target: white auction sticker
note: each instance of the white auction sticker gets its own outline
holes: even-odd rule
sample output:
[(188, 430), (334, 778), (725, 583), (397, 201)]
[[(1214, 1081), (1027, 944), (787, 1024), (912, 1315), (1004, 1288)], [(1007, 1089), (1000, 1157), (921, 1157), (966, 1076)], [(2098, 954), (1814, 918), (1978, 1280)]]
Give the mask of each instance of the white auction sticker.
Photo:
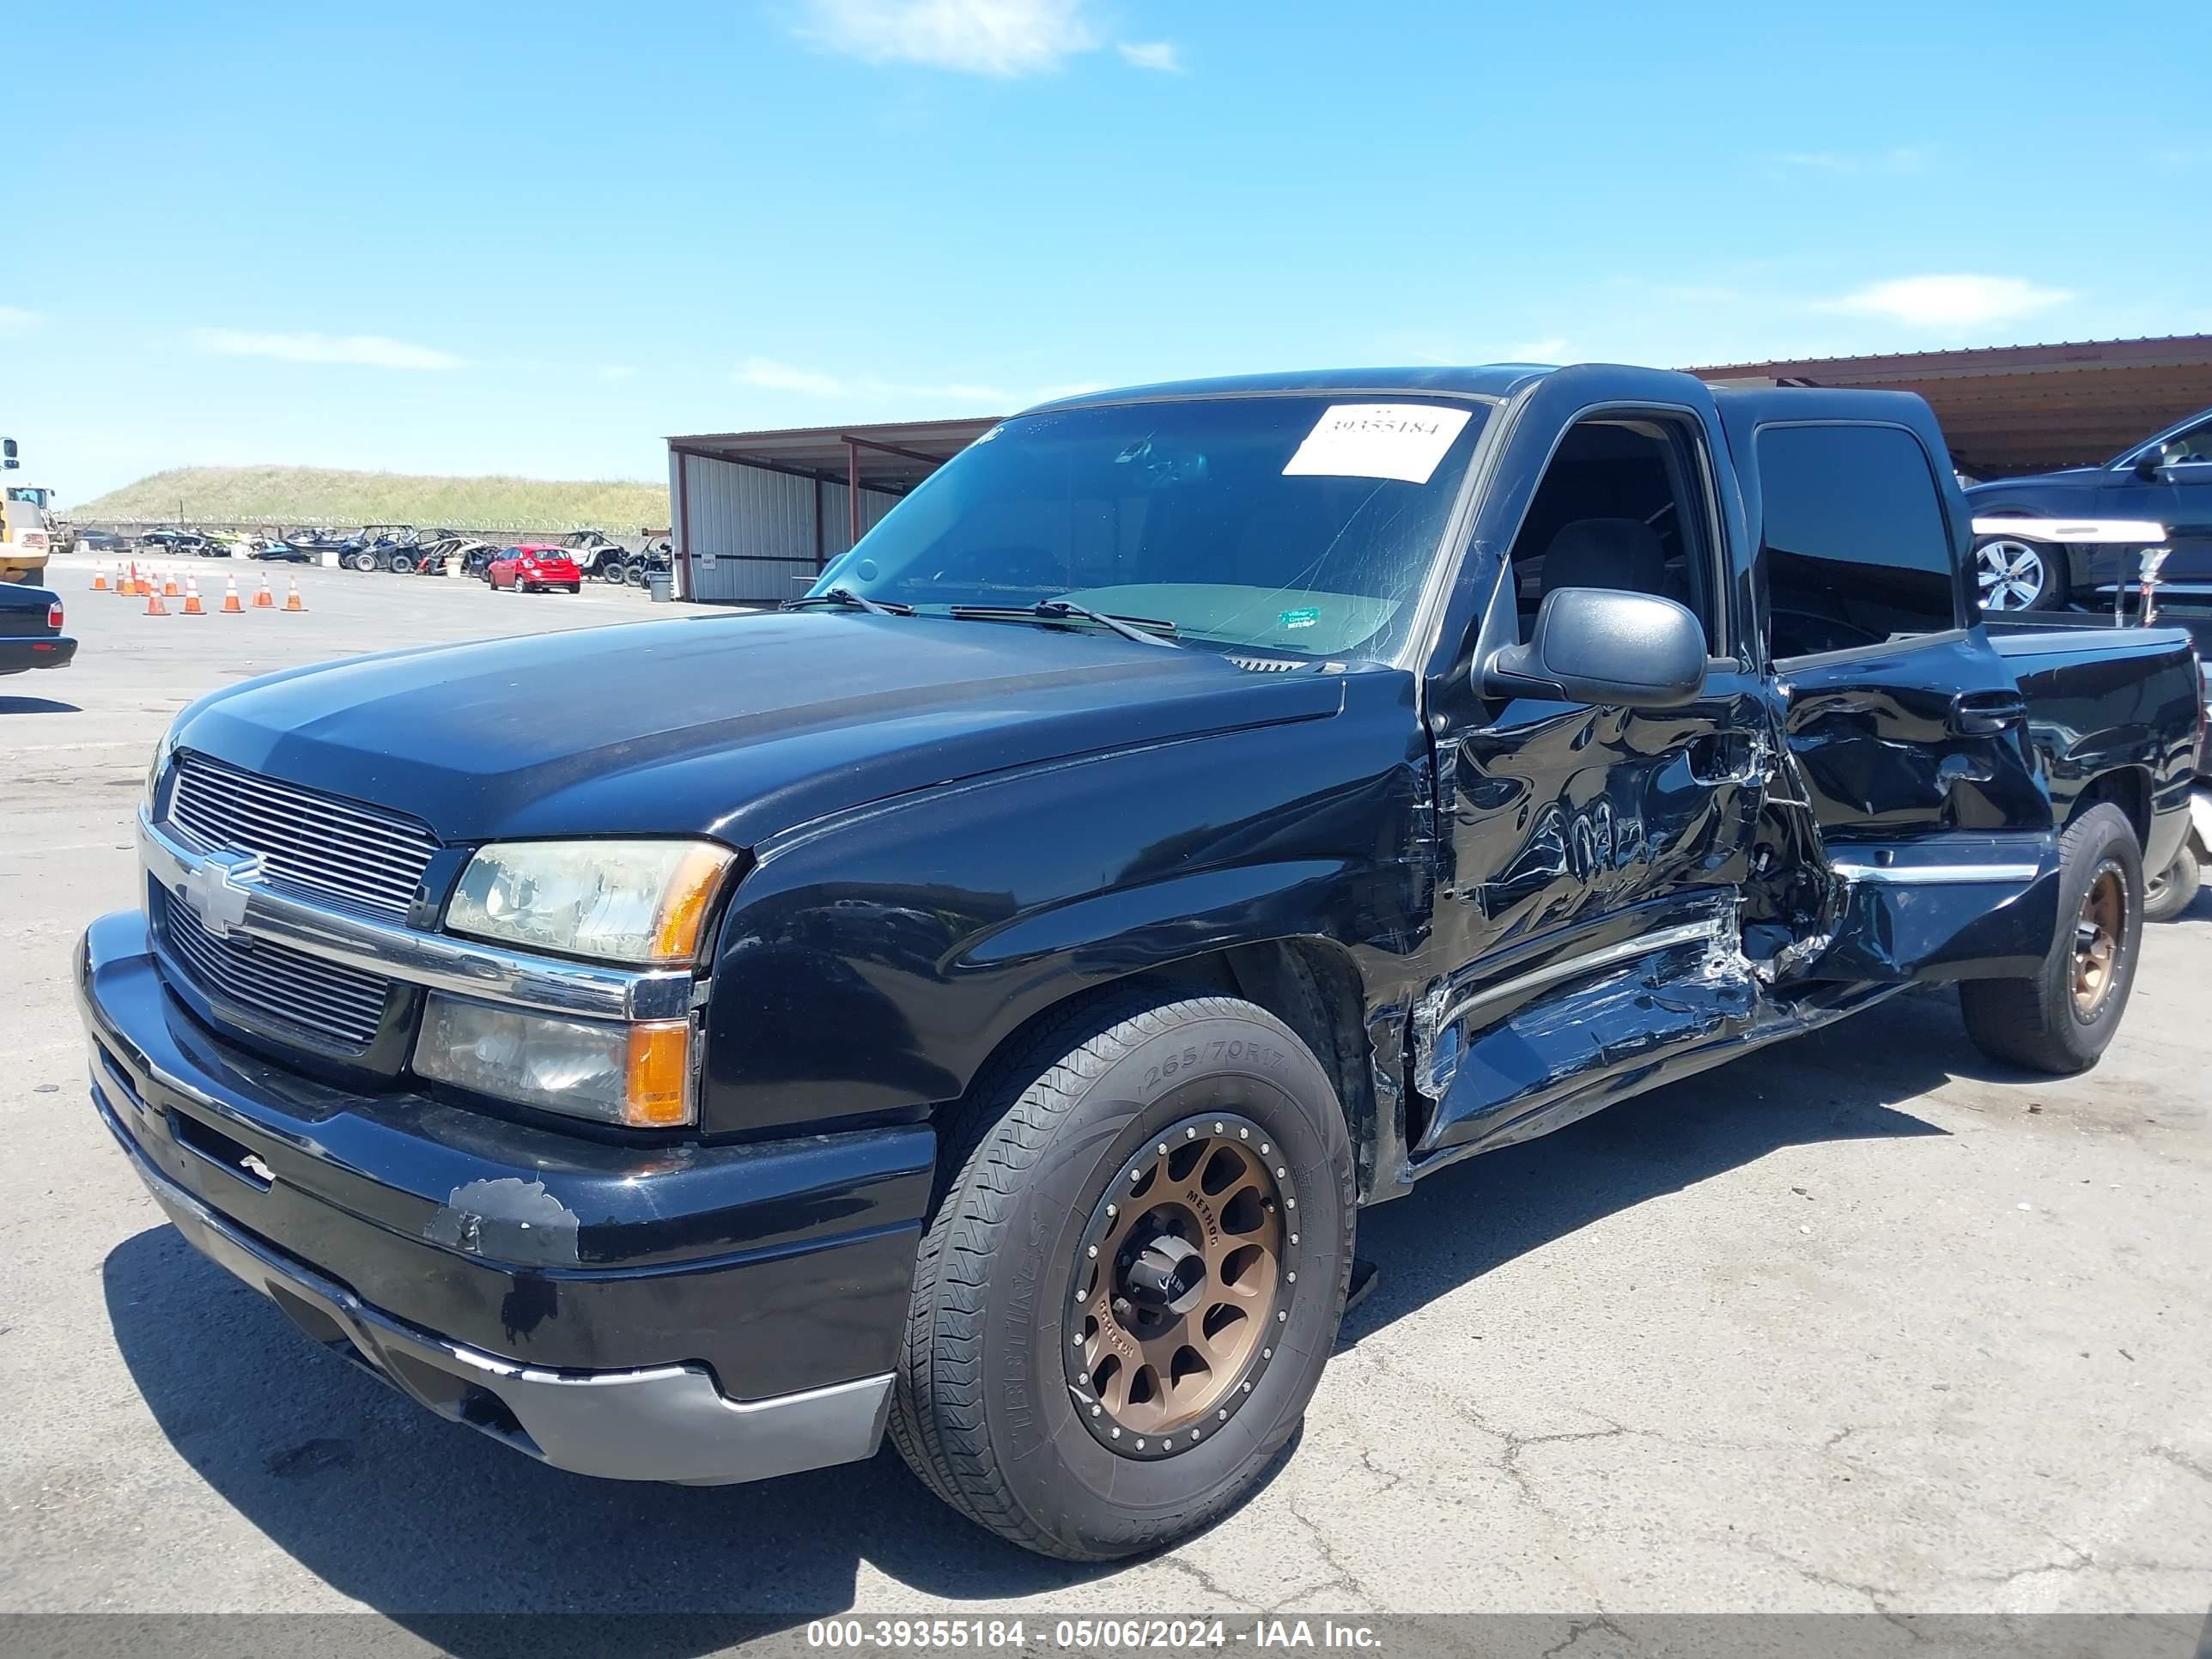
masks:
[(1425, 484), (1470, 417), (1468, 410), (1425, 404), (1360, 404), (1328, 406), (1282, 471), (1284, 476), (1334, 476), (1389, 479)]

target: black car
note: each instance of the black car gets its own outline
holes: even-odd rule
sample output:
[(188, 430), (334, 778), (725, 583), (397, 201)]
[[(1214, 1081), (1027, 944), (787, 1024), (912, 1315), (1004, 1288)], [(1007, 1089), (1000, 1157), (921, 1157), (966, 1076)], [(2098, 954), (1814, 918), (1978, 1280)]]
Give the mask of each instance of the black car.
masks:
[(73, 659), (78, 641), (64, 635), (64, 616), (61, 599), (50, 589), (0, 582), (0, 676), (64, 666)]
[(131, 539), (114, 532), (88, 526), (76, 531), (76, 551), (87, 553), (121, 553), (129, 551), (133, 544)]
[[(1710, 386), (1664, 370), (1509, 366), (1258, 376), (1083, 396), (1006, 420), (890, 513), (787, 609), (418, 647), (223, 687), (185, 709), (159, 745), (137, 821), (143, 906), (94, 921), (76, 953), (93, 1110), (183, 1236), (343, 1358), (519, 1453), (586, 1474), (703, 1486), (869, 1458), (886, 1433), (926, 1485), (973, 1521), (1038, 1553), (1091, 1562), (1155, 1551), (1219, 1517), (1289, 1449), (1333, 1349), (1352, 1280), (1355, 1214), (1443, 1169), (1926, 983), (1958, 981), (1967, 1036), (1994, 1055), (2045, 1073), (2086, 1070), (2118, 1032), (2138, 960), (2143, 868), (2171, 860), (2186, 830), (2199, 685), (2185, 634), (1973, 618), (1967, 515), (1927, 404), (1899, 392)], [(149, 1364), (184, 1358), (199, 1310), (176, 1297), (142, 1316), (174, 1323)], [(1710, 1238), (1683, 1235), (1679, 1270), (1711, 1273)]]
[(208, 555), (216, 545), (206, 535), (183, 530), (161, 528), (144, 532), (137, 538), (137, 545), (145, 550), (181, 555), (201, 556)]
[(2165, 602), (2189, 605), (2212, 603), (2212, 409), (2187, 417), (2101, 465), (1978, 483), (1964, 492), (1975, 521), (1977, 580), (1985, 611), (2037, 610), (2094, 603), (2136, 581), (2146, 524), (2164, 526), (2171, 552), (2160, 573)]

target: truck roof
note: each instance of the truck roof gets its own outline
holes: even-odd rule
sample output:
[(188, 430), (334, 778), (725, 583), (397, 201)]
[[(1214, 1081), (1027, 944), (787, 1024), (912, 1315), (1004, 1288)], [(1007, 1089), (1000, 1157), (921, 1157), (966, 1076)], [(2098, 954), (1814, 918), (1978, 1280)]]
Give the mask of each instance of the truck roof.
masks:
[(1611, 364), (1557, 366), (1522, 363), (1329, 369), (1237, 375), (1096, 391), (1048, 401), (1037, 409), (1063, 409), (1141, 401), (1255, 394), (1310, 393), (1441, 397), (1500, 403), (1532, 384), (1553, 375), (1594, 371), (1604, 375), (1648, 377), (1656, 386), (1679, 381), (1683, 391), (1703, 385), (1723, 411), (1753, 421), (1817, 418), (1902, 420), (1907, 409), (1926, 409), (1917, 393), (1816, 387), (1709, 386), (1680, 371)]

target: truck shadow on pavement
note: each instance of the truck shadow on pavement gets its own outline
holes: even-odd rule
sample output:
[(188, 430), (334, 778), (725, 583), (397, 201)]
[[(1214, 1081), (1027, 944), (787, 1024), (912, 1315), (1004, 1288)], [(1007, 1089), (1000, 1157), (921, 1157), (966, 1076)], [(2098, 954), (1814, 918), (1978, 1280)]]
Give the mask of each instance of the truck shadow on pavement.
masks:
[[(104, 1262), (105, 1291), (117, 1345), (161, 1430), (194, 1470), (270, 1539), (338, 1593), (470, 1659), (527, 1650), (696, 1655), (855, 1607), (882, 1611), (882, 1593), (862, 1586), (860, 1565), (927, 1597), (971, 1603), (1051, 1594), (1113, 1570), (1047, 1562), (983, 1534), (939, 1506), (886, 1450), (872, 1462), (747, 1486), (692, 1489), (593, 1480), (547, 1468), (427, 1412), (307, 1345), (281, 1313), (160, 1226), (127, 1239)], [(1382, 1264), (1382, 1279), (1346, 1327), (1352, 1343), (1496, 1266), (1618, 1212), (1734, 1169), (1786, 1145), (1945, 1133), (1893, 1105), (1966, 1073), (1954, 998), (1914, 995), (1865, 1015), (1850, 1038), (1826, 1032), (1775, 1048), (1614, 1108), (1546, 1139), (1474, 1160), (1363, 1218), (1360, 1252)]]

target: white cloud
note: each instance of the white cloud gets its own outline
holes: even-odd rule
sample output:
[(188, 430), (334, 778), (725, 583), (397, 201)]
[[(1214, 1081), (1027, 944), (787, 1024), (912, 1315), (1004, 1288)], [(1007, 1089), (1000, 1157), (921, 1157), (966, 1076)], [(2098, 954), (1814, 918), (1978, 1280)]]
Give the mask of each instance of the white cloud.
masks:
[(1174, 43), (1163, 41), (1148, 43), (1117, 42), (1116, 49), (1124, 60), (1134, 67), (1162, 73), (1182, 74), (1184, 70), (1178, 49)]
[(1874, 283), (1817, 307), (1827, 311), (1881, 317), (1922, 327), (1973, 326), (2014, 320), (2063, 303), (2075, 296), (2066, 290), (2043, 287), (2021, 277), (1954, 274), (1918, 276)]
[(1019, 396), (1000, 387), (965, 382), (918, 384), (890, 381), (872, 375), (848, 380), (830, 374), (762, 358), (748, 358), (733, 371), (732, 379), (739, 384), (814, 398), (838, 398), (865, 410), (892, 404), (950, 404), (1010, 410), (1024, 401)]
[(1551, 337), (1510, 346), (1508, 351), (1508, 361), (1526, 363), (1559, 363), (1565, 362), (1568, 354), (1568, 343), (1564, 337)]
[(1083, 14), (1083, 0), (807, 0), (802, 36), (824, 49), (875, 63), (907, 62), (968, 73), (1008, 78), (1057, 70), (1068, 57), (1096, 48), (1099, 40)]
[(739, 383), (773, 390), (819, 397), (833, 397), (843, 394), (844, 384), (835, 376), (762, 358), (748, 358), (734, 371), (733, 379)]
[(224, 356), (262, 357), (302, 363), (341, 364), (410, 370), (446, 370), (463, 366), (464, 359), (447, 352), (374, 335), (332, 336), (318, 332), (266, 333), (222, 328), (204, 328), (192, 331), (192, 341), (204, 351)]
[(1932, 152), (1924, 146), (1902, 146), (1875, 152), (1802, 151), (1785, 153), (1773, 158), (1778, 168), (1849, 176), (1873, 174), (1899, 175), (1919, 173), (1927, 169)]
[(0, 336), (17, 335), (29, 331), (42, 320), (39, 313), (15, 307), (0, 306)]

